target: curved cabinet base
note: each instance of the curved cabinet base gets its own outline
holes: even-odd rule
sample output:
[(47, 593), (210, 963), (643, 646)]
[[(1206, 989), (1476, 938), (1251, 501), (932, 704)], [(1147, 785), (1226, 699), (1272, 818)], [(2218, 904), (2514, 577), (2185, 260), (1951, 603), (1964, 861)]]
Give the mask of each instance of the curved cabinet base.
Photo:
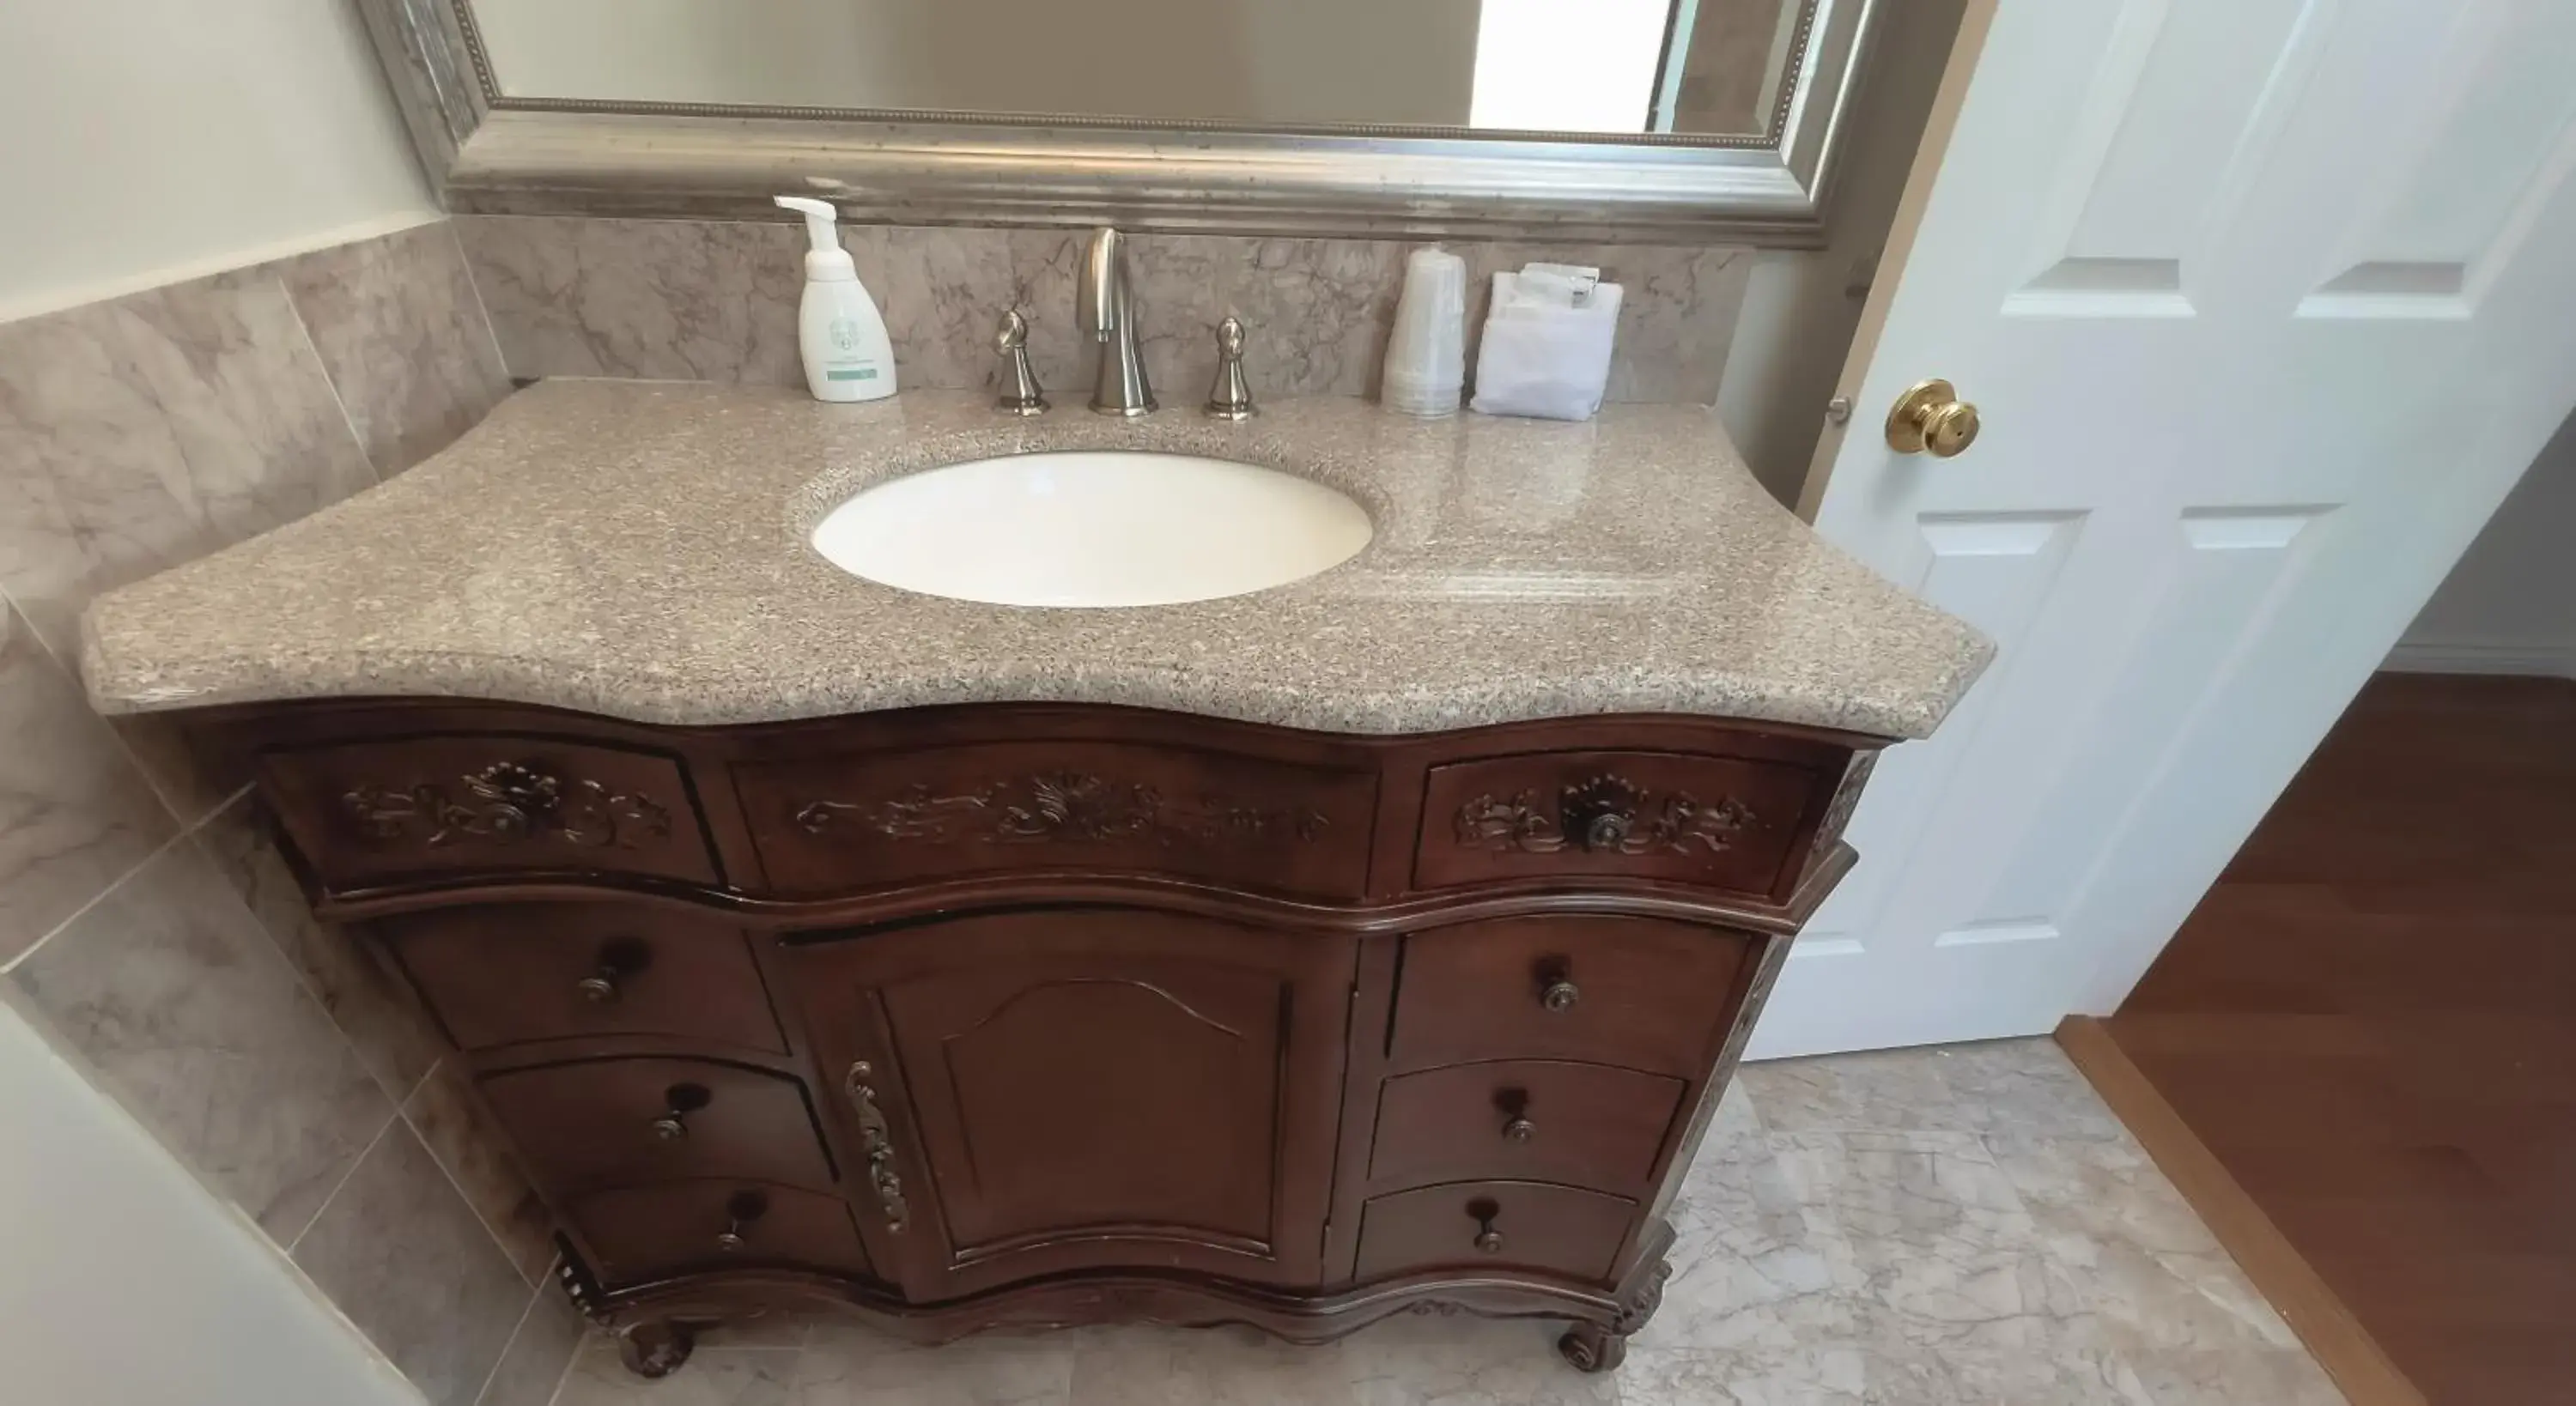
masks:
[(790, 1313), (836, 1313), (905, 1340), (936, 1346), (990, 1330), (1068, 1328), (1107, 1323), (1147, 1323), (1183, 1329), (1244, 1325), (1300, 1346), (1332, 1342), (1402, 1312), (1573, 1319), (1557, 1348), (1570, 1363), (1587, 1372), (1612, 1370), (1624, 1359), (1625, 1341), (1645, 1326), (1662, 1302), (1673, 1230), (1659, 1221), (1643, 1239), (1645, 1251), (1611, 1293), (1528, 1274), (1436, 1271), (1345, 1289), (1303, 1295), (1218, 1279), (1127, 1272), (1087, 1274), (1016, 1285), (956, 1300), (918, 1305), (848, 1281), (788, 1271), (703, 1275), (603, 1294), (568, 1260), (560, 1270), (564, 1285), (580, 1308), (619, 1337), (623, 1361), (640, 1376), (661, 1377), (687, 1360), (697, 1326)]

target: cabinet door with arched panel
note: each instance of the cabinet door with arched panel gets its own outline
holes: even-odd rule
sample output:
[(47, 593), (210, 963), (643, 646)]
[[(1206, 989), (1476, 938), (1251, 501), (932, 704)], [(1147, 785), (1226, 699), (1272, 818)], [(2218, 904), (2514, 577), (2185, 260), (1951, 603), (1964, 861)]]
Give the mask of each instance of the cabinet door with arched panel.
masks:
[(804, 941), (793, 953), (811, 1040), (827, 1074), (843, 1082), (840, 1118), (860, 1213), (896, 1252), (908, 1293), (945, 1298), (1050, 1273), (1099, 1268), (1190, 1270), (1278, 1286), (1319, 1284), (1356, 942), (1352, 937), (1251, 927), (1139, 908), (1091, 906), (1010, 910)]

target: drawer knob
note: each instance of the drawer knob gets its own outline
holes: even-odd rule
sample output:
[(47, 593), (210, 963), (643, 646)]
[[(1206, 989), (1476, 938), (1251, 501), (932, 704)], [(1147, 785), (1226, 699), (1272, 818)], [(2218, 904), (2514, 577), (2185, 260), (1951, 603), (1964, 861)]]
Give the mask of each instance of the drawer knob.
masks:
[(711, 1100), (711, 1093), (703, 1086), (685, 1083), (670, 1086), (665, 1093), (665, 1111), (649, 1125), (658, 1141), (675, 1142), (687, 1137), (689, 1129), (685, 1119), (687, 1114), (705, 1108)]
[(1499, 1254), (1504, 1249), (1504, 1238), (1494, 1225), (1500, 1210), (1498, 1203), (1488, 1198), (1479, 1198), (1468, 1203), (1467, 1212), (1478, 1223), (1478, 1232), (1472, 1243), (1478, 1252), (1489, 1255)]
[(1561, 977), (1548, 983), (1541, 992), (1541, 1004), (1548, 1012), (1561, 1013), (1574, 1007), (1580, 998), (1579, 988), (1570, 980)]
[(1518, 1144), (1528, 1144), (1535, 1136), (1535, 1124), (1526, 1117), (1515, 1117), (1504, 1125), (1503, 1134), (1508, 1141)]
[(765, 1214), (768, 1208), (768, 1199), (765, 1193), (747, 1189), (734, 1194), (727, 1202), (728, 1223), (716, 1239), (717, 1250), (729, 1254), (739, 1252), (748, 1243), (743, 1231)]
[(623, 993), (622, 983), (646, 971), (652, 960), (652, 950), (641, 938), (626, 937), (610, 940), (599, 949), (591, 975), (575, 983), (577, 991), (588, 1003), (604, 1005), (618, 1000)]

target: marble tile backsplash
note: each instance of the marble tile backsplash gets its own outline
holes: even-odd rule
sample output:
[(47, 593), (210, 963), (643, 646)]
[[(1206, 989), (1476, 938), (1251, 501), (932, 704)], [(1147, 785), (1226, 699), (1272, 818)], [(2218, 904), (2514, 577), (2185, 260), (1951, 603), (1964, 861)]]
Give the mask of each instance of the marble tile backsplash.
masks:
[(89, 709), (74, 669), (78, 613), (96, 593), (239, 541), (357, 493), (443, 447), (508, 394), (508, 380), (453, 229), (444, 222), (0, 326), (0, 964), (0, 992), (210, 1186), (237, 1205), (439, 1406), (538, 1406), (573, 1353), (533, 1197), (500, 1142), (437, 1070), (439, 1046), (408, 996), (351, 933), (314, 920), (231, 760), (204, 753), (164, 719), (103, 720)]
[[(794, 331), (804, 237), (799, 225), (518, 216), (459, 216), (454, 220), (512, 376), (619, 376), (797, 385), (801, 378)], [(1149, 373), (1165, 405), (1193, 405), (1204, 395), (1215, 361), (1212, 327), (1228, 313), (1243, 318), (1251, 335), (1246, 367), (1257, 395), (1373, 395), (1411, 241), (1141, 234), (1130, 243), (1129, 266)], [(842, 239), (886, 316), (904, 386), (979, 390), (995, 383), (994, 328), (1002, 310), (1017, 306), (1030, 321), (1030, 351), (1039, 376), (1060, 403), (1088, 393), (1091, 359), (1072, 329), (1075, 273), (1085, 236), (1077, 232), (983, 228), (847, 226)], [(1610, 400), (1709, 404), (1715, 397), (1751, 269), (1747, 251), (1728, 247), (1451, 243), (1469, 264), (1469, 331), (1480, 325), (1492, 274), (1536, 258), (1596, 265), (1626, 288)]]

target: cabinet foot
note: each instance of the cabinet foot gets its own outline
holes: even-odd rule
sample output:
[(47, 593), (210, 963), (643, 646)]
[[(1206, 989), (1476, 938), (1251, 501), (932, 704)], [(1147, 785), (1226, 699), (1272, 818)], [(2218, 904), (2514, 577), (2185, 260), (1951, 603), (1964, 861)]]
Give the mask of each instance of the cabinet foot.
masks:
[(1627, 1337), (1610, 1331), (1604, 1324), (1578, 1323), (1558, 1339), (1557, 1347), (1561, 1356), (1579, 1370), (1589, 1374), (1615, 1370), (1624, 1360)]
[(664, 1377), (687, 1361), (694, 1347), (694, 1331), (684, 1324), (668, 1321), (648, 1321), (623, 1330), (617, 1335), (621, 1360), (630, 1371), (648, 1379)]

